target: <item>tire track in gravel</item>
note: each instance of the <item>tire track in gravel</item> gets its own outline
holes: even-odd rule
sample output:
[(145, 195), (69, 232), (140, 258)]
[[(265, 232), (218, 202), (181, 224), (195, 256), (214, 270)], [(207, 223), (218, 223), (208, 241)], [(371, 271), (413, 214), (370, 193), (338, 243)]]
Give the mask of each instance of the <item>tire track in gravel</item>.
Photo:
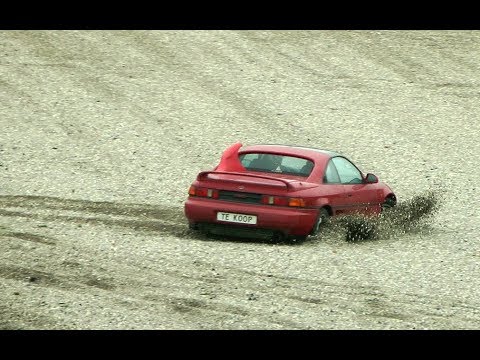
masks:
[[(239, 317), (248, 323), (254, 311), (256, 319), (264, 319), (263, 323), (271, 323), (277, 327), (302, 328), (301, 324), (295, 322), (283, 316), (271, 317), (260, 310), (256, 311), (249, 306), (227, 302), (221, 300), (204, 299), (206, 295), (188, 296), (171, 295), (169, 289), (178, 287), (180, 282), (198, 283), (204, 294), (210, 288), (227, 287), (227, 279), (209, 276), (201, 272), (185, 277), (183, 268), (174, 271), (164, 270), (161, 275), (164, 284), (152, 294), (142, 292), (138, 293), (138, 288), (145, 288), (145, 284), (133, 277), (117, 274), (114, 278), (99, 274), (99, 269), (85, 268), (79, 264), (71, 261), (64, 261), (53, 271), (46, 271), (36, 268), (28, 268), (12, 264), (1, 264), (0, 269), (0, 277), (34, 286), (47, 287), (75, 292), (103, 290), (111, 292), (112, 300), (117, 304), (125, 306), (121, 299), (127, 296), (136, 304), (156, 304), (182, 316), (208, 316), (218, 323), (232, 315)], [(181, 209), (173, 207), (142, 204), (122, 204), (115, 202), (101, 202), (67, 199), (43, 196), (0, 196), (0, 216), (6, 216), (33, 219), (42, 221), (84, 223), (126, 227), (138, 230), (165, 233), (176, 236), (184, 236), (188, 230)], [(2, 236), (38, 242), (47, 245), (55, 245), (48, 237), (30, 233), (20, 233), (6, 230), (2, 232)], [(77, 215), (66, 215), (74, 211)]]
[[(217, 274), (211, 281), (197, 269), (197, 280), (201, 282), (200, 290), (203, 295), (215, 300), (215, 306), (199, 297), (179, 298), (173, 302), (179, 306), (175, 310), (188, 312), (201, 310), (227, 312), (247, 316), (255, 316), (270, 323), (291, 328), (322, 327), (318, 324), (304, 324), (290, 319), (279, 311), (266, 316), (265, 309), (271, 307), (267, 302), (272, 298), (285, 309), (302, 309), (316, 318), (319, 313), (338, 314), (353, 312), (359, 321), (367, 320), (369, 316), (397, 320), (406, 327), (410, 324), (419, 323), (422, 318), (431, 327), (440, 324), (447, 328), (460, 320), (465, 328), (474, 328), (478, 326), (479, 311), (474, 304), (454, 298), (446, 298), (440, 299), (435, 296), (415, 293), (406, 293), (395, 295), (387, 294), (378, 286), (368, 286), (351, 283), (347, 284), (309, 278), (305, 279), (286, 275), (282, 276), (230, 267), (223, 268), (216, 265), (215, 270)], [(247, 307), (231, 305), (246, 292), (251, 294), (251, 305)], [(197, 266), (201, 265), (206, 269), (214, 264), (196, 261)], [(240, 290), (231, 284), (242, 284)], [(191, 274), (186, 279), (195, 279), (195, 275)], [(185, 277), (178, 272), (180, 278)], [(155, 300), (154, 296), (148, 299)]]
[(49, 245), (55, 245), (55, 240), (51, 238), (44, 236), (27, 232), (22, 232), (4, 231), (0, 231), (0, 238), (3, 237), (23, 240), (38, 243)]
[[(57, 197), (35, 196), (0, 196), (0, 216), (31, 218), (44, 221), (66, 221), (76, 223), (90, 223), (124, 227), (136, 230), (162, 232), (177, 236), (183, 236), (188, 230), (182, 208), (156, 205), (110, 202), (101, 202), (82, 200), (65, 199)], [(34, 234), (21, 234), (9, 232), (9, 236), (14, 236), (35, 241), (49, 241)]]
[[(18, 308), (14, 306), (5, 306), (4, 304), (0, 304), (0, 330), (39, 329), (51, 329), (59, 326), (59, 320), (50, 316), (41, 315), (36, 311), (27, 309), (22, 307)], [(66, 324), (64, 328), (69, 328)]]
[(25, 283), (29, 283), (40, 286), (52, 287), (65, 290), (76, 290), (80, 288), (84, 288), (93, 287), (105, 290), (111, 290), (115, 289), (115, 286), (110, 279), (103, 279), (91, 273), (83, 273), (78, 274), (74, 271), (72, 274), (66, 273), (61, 274), (56, 272), (51, 272), (9, 264), (0, 264), (0, 277), (7, 279), (19, 281)]

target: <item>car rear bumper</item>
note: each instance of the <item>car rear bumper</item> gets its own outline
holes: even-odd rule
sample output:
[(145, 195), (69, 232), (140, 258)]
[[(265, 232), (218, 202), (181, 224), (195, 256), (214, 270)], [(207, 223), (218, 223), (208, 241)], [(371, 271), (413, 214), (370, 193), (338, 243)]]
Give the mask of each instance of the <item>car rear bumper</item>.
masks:
[[(193, 197), (189, 197), (185, 203), (184, 210), (186, 216), (190, 224), (204, 223), (224, 225), (246, 228), (268, 229), (282, 232), (288, 235), (308, 235), (317, 219), (318, 213), (318, 209), (308, 209), (271, 206), (267, 205), (238, 203)], [(227, 212), (257, 216), (257, 224), (253, 225), (245, 224), (233, 223), (217, 220), (217, 212)]]

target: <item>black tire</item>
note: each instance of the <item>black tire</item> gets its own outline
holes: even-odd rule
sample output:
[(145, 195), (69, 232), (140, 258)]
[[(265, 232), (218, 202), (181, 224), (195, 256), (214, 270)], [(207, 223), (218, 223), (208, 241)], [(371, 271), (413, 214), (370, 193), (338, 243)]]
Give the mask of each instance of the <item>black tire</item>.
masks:
[(281, 243), (287, 241), (285, 240), (289, 240), (287, 236), (282, 232), (278, 231), (279, 232), (274, 232), (274, 233), (271, 239), (273, 243)]
[(397, 202), (396, 197), (393, 195), (389, 196), (388, 196), (382, 204), (381, 206), (382, 210), (380, 211), (384, 212), (395, 207)]
[(189, 223), (188, 226), (189, 229), (192, 230), (199, 230), (199, 227), (197, 223)]
[(319, 213), (317, 220), (310, 233), (310, 235), (314, 236), (318, 234), (327, 223), (328, 223), (330, 215), (329, 211), (326, 208), (322, 207), (324, 208), (320, 208)]
[(301, 242), (305, 241), (308, 237), (310, 235), (313, 236), (317, 235), (322, 229), (325, 226), (329, 219), (330, 215), (329, 211), (325, 208), (320, 208), (319, 210), (319, 214), (315, 223), (309, 235), (303, 235), (293, 236), (290, 237), (290, 240)]

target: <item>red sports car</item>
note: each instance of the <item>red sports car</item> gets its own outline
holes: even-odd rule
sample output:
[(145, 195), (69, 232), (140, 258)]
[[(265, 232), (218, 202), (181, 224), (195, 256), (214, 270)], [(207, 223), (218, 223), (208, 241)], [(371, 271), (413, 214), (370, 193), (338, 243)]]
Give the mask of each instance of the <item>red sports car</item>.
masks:
[(242, 143), (236, 143), (224, 151), (220, 163), (211, 171), (200, 172), (190, 188), (184, 210), (191, 229), (199, 229), (209, 232), (233, 233), (237, 236), (256, 237), (268, 236), (279, 240), (288, 239), (304, 240), (310, 235), (316, 235), (330, 216), (353, 214), (380, 214), (382, 208), (396, 206), (396, 197), (390, 187), (380, 182), (374, 174), (369, 173), (365, 175), (347, 158), (335, 152), (302, 146), (274, 145), (255, 145), (242, 148)]

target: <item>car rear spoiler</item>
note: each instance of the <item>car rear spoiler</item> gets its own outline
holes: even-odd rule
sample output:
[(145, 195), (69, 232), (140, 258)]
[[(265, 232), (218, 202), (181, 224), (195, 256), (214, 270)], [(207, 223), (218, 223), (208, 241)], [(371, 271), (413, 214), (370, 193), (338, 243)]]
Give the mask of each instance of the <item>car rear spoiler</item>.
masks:
[[(237, 172), (212, 171), (203, 171), (198, 174), (197, 179), (200, 181), (207, 178), (209, 174), (229, 175), (242, 176), (244, 177), (264, 179), (280, 182), (286, 185), (287, 189), (291, 189), (295, 188), (292, 183), (286, 180), (264, 175), (249, 174)], [(239, 180), (227, 179), (221, 179), (221, 181), (234, 182), (239, 182)], [(211, 178), (210, 178), (212, 180), (216, 180)]]

